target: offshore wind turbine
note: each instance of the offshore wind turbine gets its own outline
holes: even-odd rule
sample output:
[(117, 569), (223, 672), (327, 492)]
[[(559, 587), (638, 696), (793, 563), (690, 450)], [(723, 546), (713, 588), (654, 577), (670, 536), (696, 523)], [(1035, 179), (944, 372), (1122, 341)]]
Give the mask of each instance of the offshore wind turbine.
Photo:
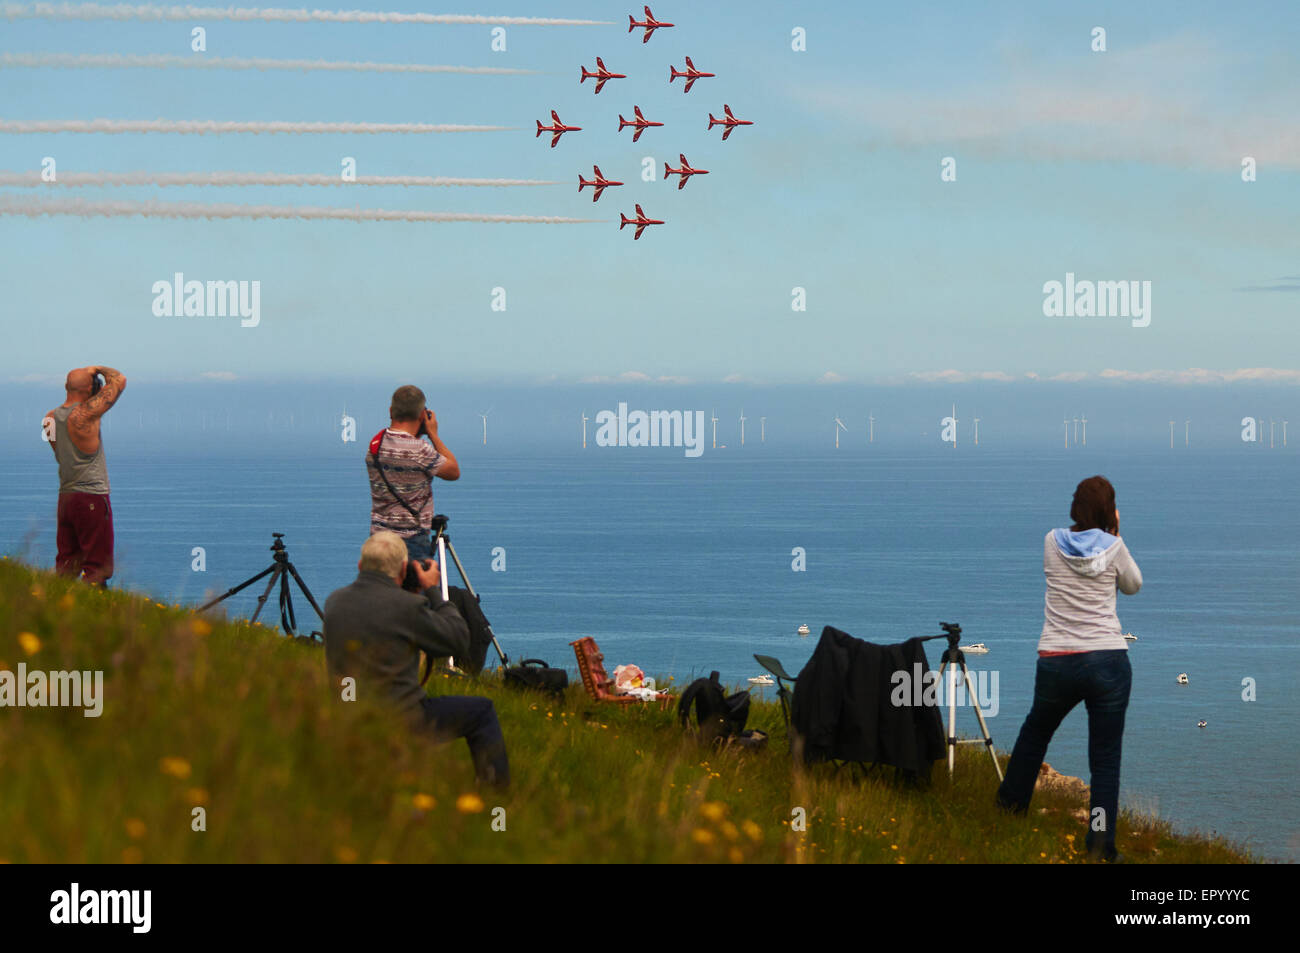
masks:
[(1074, 442), (1077, 447), (1079, 440), (1079, 418), (1077, 417), (1072, 418), (1074, 425)]
[(1283, 443), (1284, 449), (1287, 445), (1287, 420), (1284, 419), (1282, 422), (1283, 438)]
[(482, 419), (482, 442), (485, 447), (487, 440), (487, 418), (490, 413), (492, 408), (491, 408), (479, 415)]
[(1086, 428), (1087, 420), (1086, 414), (1081, 417), (1082, 429), (1082, 445), (1086, 447)]
[(874, 443), (874, 416), (869, 413), (868, 421), (869, 427), (869, 443)]
[(1063, 420), (1064, 436), (1064, 444), (1067, 449), (1070, 445), (1069, 439), (1070, 435), (1069, 430), (1069, 419), (1067, 418)]
[(980, 419), (978, 416), (974, 416), (974, 445), (977, 446), (979, 445), (978, 434), (978, 426)]
[(745, 424), (746, 418), (743, 412), (743, 406), (740, 412), (739, 423), (740, 421), (740, 446), (743, 448), (745, 440)]
[(839, 450), (839, 433), (841, 429), (845, 430), (847, 432), (848, 428), (844, 424), (838, 415), (834, 417), (835, 429), (835, 448)]
[(712, 430), (712, 448), (717, 449), (716, 437), (717, 423), (719, 418), (716, 415), (716, 408), (711, 412)]
[(1189, 447), (1189, 432), (1190, 422), (1189, 420), (1185, 420), (1185, 447)]
[(584, 449), (587, 447), (587, 430), (586, 425), (589, 419), (584, 410), (582, 413), (582, 445)]
[(765, 423), (766, 417), (761, 415), (760, 420), (761, 429), (760, 432), (760, 442), (765, 444)]
[(1174, 444), (1174, 429), (1175, 421), (1171, 419), (1169, 422), (1170, 428), (1170, 448), (1172, 451)]
[(1270, 449), (1274, 449), (1274, 420), (1270, 418)]

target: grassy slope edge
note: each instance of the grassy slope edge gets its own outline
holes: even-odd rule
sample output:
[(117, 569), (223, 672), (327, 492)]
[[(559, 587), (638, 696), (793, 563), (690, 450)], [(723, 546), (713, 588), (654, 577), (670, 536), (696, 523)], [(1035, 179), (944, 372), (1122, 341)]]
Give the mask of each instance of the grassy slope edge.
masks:
[[(574, 685), (559, 702), (513, 692), (492, 676), (472, 682), (435, 676), (432, 692), (484, 694), (494, 699), (506, 734), (515, 782), (508, 796), (477, 793), (464, 743), (435, 748), (398, 730), (362, 703), (343, 703), (329, 690), (321, 649), (283, 639), (275, 629), (196, 615), (127, 593), (97, 591), (5, 558), (0, 561), (0, 670), (103, 670), (105, 706), (97, 719), (75, 709), (0, 707), (0, 862), (148, 862), (943, 862), (1051, 863), (1081, 860), (1084, 827), (1066, 793), (1038, 792), (1029, 819), (1007, 819), (992, 805), (995, 779), (983, 751), (963, 748), (953, 784), (939, 768), (928, 792), (903, 791), (884, 780), (857, 780), (830, 769), (792, 771), (778, 706), (755, 699), (749, 723), (771, 733), (766, 751), (706, 750), (676, 726), (674, 711), (596, 706)], [(1134, 862), (1250, 862), (1247, 852), (1221, 839), (1175, 832), (1162, 820), (1125, 813), (1121, 820), (1119, 846)], [(792, 809), (805, 808), (807, 832), (791, 831)], [(195, 807), (205, 808), (206, 831), (191, 829)]]

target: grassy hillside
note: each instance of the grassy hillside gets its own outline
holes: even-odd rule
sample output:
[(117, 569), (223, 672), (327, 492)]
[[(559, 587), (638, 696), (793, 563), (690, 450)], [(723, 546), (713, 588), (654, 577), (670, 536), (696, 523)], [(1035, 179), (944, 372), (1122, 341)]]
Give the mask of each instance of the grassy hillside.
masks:
[[(884, 780), (855, 781), (845, 772), (792, 770), (778, 707), (755, 702), (750, 724), (770, 731), (769, 749), (752, 754), (704, 749), (676, 727), (674, 711), (594, 705), (575, 685), (559, 703), (510, 691), (494, 676), (473, 682), (434, 676), (432, 692), (486, 694), (495, 700), (507, 738), (515, 784), (505, 797), (476, 793), (465, 743), (436, 748), (412, 738), (360, 703), (342, 703), (330, 692), (321, 649), (291, 642), (269, 628), (200, 617), (132, 595), (91, 590), (6, 559), (0, 562), (0, 669), (104, 670), (103, 715), (87, 719), (81, 709), (0, 707), (0, 860), (15, 862), (588, 862), (985, 862), (1070, 863), (1082, 859), (1084, 829), (1067, 794), (1041, 791), (1028, 819), (1007, 819), (992, 806), (995, 779), (983, 751), (963, 750), (954, 785), (940, 768), (928, 792), (901, 791)], [(1137, 862), (1247, 862), (1247, 854), (1222, 841), (1176, 834), (1160, 821), (1126, 815), (1121, 820), (1119, 848)], [(572, 664), (567, 645), (559, 642), (549, 654), (553, 664)], [(807, 811), (807, 832), (789, 828), (794, 807)], [(206, 831), (191, 830), (195, 806), (206, 811)], [(505, 831), (492, 830), (495, 807), (504, 807)]]

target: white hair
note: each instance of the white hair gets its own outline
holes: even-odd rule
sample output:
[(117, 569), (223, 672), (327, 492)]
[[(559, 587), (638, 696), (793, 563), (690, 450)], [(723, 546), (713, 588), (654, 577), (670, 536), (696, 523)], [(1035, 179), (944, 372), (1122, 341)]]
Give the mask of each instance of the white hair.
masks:
[(362, 544), (359, 568), (363, 571), (377, 571), (391, 578), (397, 576), (403, 562), (408, 559), (408, 550), (402, 538), (394, 532), (385, 530), (374, 533)]

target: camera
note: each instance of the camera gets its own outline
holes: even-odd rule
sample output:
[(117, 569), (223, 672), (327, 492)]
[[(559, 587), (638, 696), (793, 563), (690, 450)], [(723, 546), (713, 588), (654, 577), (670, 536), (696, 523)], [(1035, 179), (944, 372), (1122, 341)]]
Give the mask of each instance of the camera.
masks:
[(90, 390), (90, 394), (92, 397), (98, 394), (104, 385), (105, 384), (105, 380), (102, 374), (97, 373), (93, 375)]
[(408, 560), (406, 572), (402, 585), (403, 590), (415, 593), (420, 593), (422, 589), (416, 574), (416, 566), (418, 562), (422, 568), (425, 564), (433, 562), (425, 558), (420, 560)]

